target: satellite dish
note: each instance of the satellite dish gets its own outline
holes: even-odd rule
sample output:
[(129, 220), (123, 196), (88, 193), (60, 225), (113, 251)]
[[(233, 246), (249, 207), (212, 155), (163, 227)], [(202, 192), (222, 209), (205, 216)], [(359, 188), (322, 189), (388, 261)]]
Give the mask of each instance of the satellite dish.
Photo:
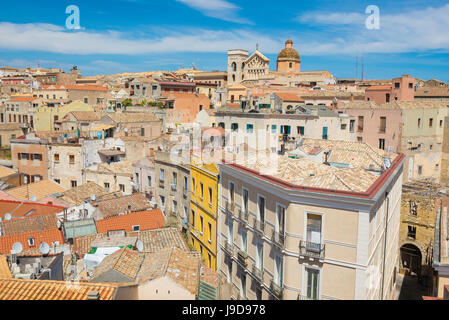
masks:
[(18, 254), (22, 252), (23, 247), (21, 243), (19, 242), (15, 242), (12, 247), (12, 252), (13, 250), (14, 254)]
[(138, 240), (136, 246), (139, 252), (142, 252), (144, 248), (143, 242), (140, 240)]
[(10, 213), (6, 213), (4, 217), (5, 220), (11, 220), (12, 217)]
[(35, 202), (37, 200), (36, 196), (32, 196), (31, 199), (31, 201)]
[(50, 252), (50, 248), (49, 246), (46, 242), (44, 242), (42, 243), (41, 244), (39, 249), (41, 254), (42, 253), (44, 255), (48, 254)]
[(60, 229), (61, 229), (61, 221), (59, 220), (57, 220), (57, 228)]

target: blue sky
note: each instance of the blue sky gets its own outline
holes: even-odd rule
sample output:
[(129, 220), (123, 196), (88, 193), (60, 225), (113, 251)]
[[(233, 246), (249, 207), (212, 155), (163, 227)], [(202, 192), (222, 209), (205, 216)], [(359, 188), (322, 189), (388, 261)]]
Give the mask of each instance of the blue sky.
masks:
[[(449, 82), (449, 1), (398, 0), (394, 1), (336, 0), (307, 1), (277, 0), (110, 0), (106, 1), (64, 0), (40, 2), (30, 0), (4, 1), (0, 15), (0, 64), (18, 67), (35, 66), (49, 67), (54, 66), (68, 70), (72, 65), (78, 65), (84, 75), (88, 75), (159, 70), (175, 70), (194, 66), (203, 70), (226, 70), (226, 50), (239, 48), (254, 51), (257, 42), (260, 50), (271, 60), (271, 69), (275, 69), (277, 53), (282, 49), (287, 38), (292, 38), (302, 60), (302, 70), (328, 70), (338, 78), (352, 78), (356, 76), (356, 56), (364, 54), (366, 79), (390, 78), (406, 74), (425, 79), (436, 78)], [(66, 30), (65, 23), (69, 15), (65, 13), (67, 5), (77, 5), (80, 10), (81, 30)], [(368, 30), (365, 26), (365, 21), (368, 16), (365, 12), (368, 5), (377, 5), (380, 10), (380, 30)]]

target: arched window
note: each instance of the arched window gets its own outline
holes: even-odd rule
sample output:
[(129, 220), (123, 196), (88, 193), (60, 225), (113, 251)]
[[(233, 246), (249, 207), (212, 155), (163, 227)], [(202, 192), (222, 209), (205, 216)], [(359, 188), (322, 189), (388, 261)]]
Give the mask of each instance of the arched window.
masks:
[(289, 64), (289, 68), (292, 68), (293, 65), (291, 61)]
[(235, 62), (232, 63), (232, 68), (233, 72), (236, 72), (237, 66)]
[(242, 63), (241, 68), (242, 73), (244, 70), (245, 63)]

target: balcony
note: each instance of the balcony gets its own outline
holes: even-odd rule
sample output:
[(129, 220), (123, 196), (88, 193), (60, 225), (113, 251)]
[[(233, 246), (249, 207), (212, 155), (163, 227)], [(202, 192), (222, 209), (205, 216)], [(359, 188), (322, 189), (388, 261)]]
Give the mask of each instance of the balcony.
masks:
[(254, 264), (252, 269), (252, 273), (254, 277), (255, 277), (258, 282), (263, 283), (263, 270), (259, 269), (256, 265), (257, 264)]
[(177, 190), (177, 184), (173, 183), (171, 183), (170, 186), (171, 186), (171, 190), (172, 192), (176, 192)]
[(257, 219), (255, 220), (254, 221), (254, 229), (263, 236), (264, 235), (265, 227), (265, 222)]
[(283, 293), (283, 289), (282, 285), (278, 285), (274, 280), (271, 280), (270, 287), (270, 289), (274, 296), (275, 296), (279, 299), (282, 299)]
[(235, 206), (234, 202), (229, 202), (227, 199), (225, 202), (225, 213), (230, 216), (232, 216), (234, 212), (235, 208)]
[(224, 247), (225, 250), (227, 254), (231, 256), (232, 258), (234, 255), (234, 248), (233, 244), (226, 241)]
[(244, 211), (245, 210), (239, 209), (239, 217), (240, 221), (241, 221), (246, 224), (247, 222), (248, 224), (249, 213)]
[(322, 259), (324, 258), (325, 246), (324, 244), (311, 242), (307, 241), (300, 241), (299, 252), (300, 250), (300, 255), (305, 256), (307, 256), (313, 258)]
[(279, 248), (284, 249), (285, 247), (285, 233), (283, 232), (276, 232), (274, 229), (272, 235), (272, 240)]
[(239, 251), (237, 255), (237, 261), (242, 267), (246, 268), (248, 265), (248, 257), (247, 253), (243, 251)]

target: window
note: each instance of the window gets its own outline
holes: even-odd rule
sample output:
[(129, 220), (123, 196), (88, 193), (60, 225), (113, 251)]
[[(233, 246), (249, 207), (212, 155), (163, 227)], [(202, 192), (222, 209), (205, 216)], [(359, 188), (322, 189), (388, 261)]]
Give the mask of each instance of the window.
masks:
[(258, 218), (257, 218), (260, 222), (264, 222), (265, 220), (265, 198), (260, 196), (258, 196)]
[(212, 188), (210, 187), (208, 188), (209, 192), (209, 204), (212, 204), (213, 192)]
[(249, 191), (247, 189), (243, 189), (243, 198), (242, 196), (243, 205), (242, 207), (245, 213), (248, 213), (248, 209), (249, 209), (248, 205), (249, 197)]
[(160, 182), (161, 182), (163, 183), (165, 179), (165, 173), (164, 169), (160, 169)]
[(231, 126), (231, 131), (233, 132), (237, 132), (238, 130), (238, 123), (232, 123)]
[(379, 149), (384, 150), (385, 150), (385, 139), (379, 139)]
[(364, 122), (364, 117), (362, 116), (358, 116), (358, 132), (363, 132)]
[(390, 102), (390, 95), (388, 92), (386, 95), (386, 101), (387, 103)]
[(355, 120), (350, 120), (350, 125), (349, 130), (350, 132), (354, 132)]
[(413, 83), (409, 83), (409, 85), (408, 83), (409, 89), (413, 89)]
[(235, 186), (233, 182), (230, 182), (229, 185), (229, 198), (232, 206), (234, 204), (235, 194)]
[(282, 287), (283, 279), (283, 260), (282, 256), (276, 254), (275, 256), (274, 263), (275, 261), (274, 276), (274, 281), (278, 286)]
[(395, 88), (400, 88), (400, 83), (398, 82), (395, 83)]
[(289, 68), (292, 68), (293, 66), (292, 62), (289, 63)]
[(204, 197), (204, 188), (203, 183), (200, 183), (201, 198), (203, 201)]
[(160, 196), (160, 198), (161, 208), (164, 209), (165, 207), (165, 197), (164, 196)]
[(43, 161), (42, 160), (42, 154), (38, 154), (34, 153), (35, 154), (31, 154), (31, 160)]
[(152, 185), (152, 177), (151, 176), (147, 176), (148, 186), (149, 187), (153, 186)]
[(34, 246), (35, 243), (34, 238), (35, 237), (31, 237), (27, 239), (28, 241), (28, 245), (30, 246)]
[(230, 219), (228, 221), (228, 244), (233, 244), (233, 221), (234, 220)]
[(75, 162), (75, 156), (73, 155), (69, 155), (69, 164), (74, 164)]
[(412, 215), (417, 216), (417, 210), (418, 206), (416, 202), (410, 200), (409, 203), (409, 213)]
[(315, 269), (307, 268), (305, 269), (306, 277), (306, 295), (307, 299), (315, 300), (319, 299), (319, 277), (320, 271)]
[(191, 225), (194, 229), (195, 227), (195, 212), (193, 209), (191, 212)]
[(104, 187), (109, 193), (110, 188), (110, 184), (108, 183), (104, 183)]
[(254, 130), (253, 125), (254, 124), (247, 124), (247, 133), (253, 133)]
[(311, 244), (311, 248), (318, 247), (319, 247), (321, 243), (322, 234), (321, 233), (322, 221), (322, 217), (319, 215), (312, 214), (308, 214), (307, 217), (307, 237), (306, 241)]
[(242, 251), (247, 253), (247, 229), (245, 228), (243, 228), (241, 234), (241, 241)]
[(140, 134), (141, 136), (145, 136), (145, 128), (141, 128), (140, 130)]
[(29, 154), (27, 153), (19, 153), (18, 155), (18, 159), (21, 160), (29, 160)]
[(177, 183), (177, 173), (175, 172), (173, 172), (173, 181), (172, 183), (175, 189), (176, 189)]
[(277, 205), (276, 215), (275, 228), (275, 232), (279, 234), (284, 234), (285, 222), (285, 207), (284, 207), (281, 205)]
[(418, 128), (422, 127), (421, 126), (421, 120), (422, 119), (418, 118)]
[(208, 239), (209, 243), (212, 243), (212, 225), (209, 221), (208, 223)]
[(123, 184), (119, 184), (119, 188), (121, 192), (125, 192), (125, 185)]
[(433, 126), (433, 118), (429, 118), (429, 128), (432, 128)]
[(184, 190), (187, 191), (188, 189), (188, 181), (187, 177), (184, 177)]
[(256, 249), (256, 267), (260, 270), (262, 271), (263, 269), (263, 241), (261, 240), (257, 240)]
[(323, 140), (327, 140), (328, 138), (328, 127), (323, 127), (322, 130), (323, 131), (322, 134), (322, 138)]
[(87, 104), (88, 104), (88, 98), (84, 98), (84, 103)]
[(72, 188), (76, 187), (77, 185), (77, 181), (75, 180), (71, 180), (71, 184)]
[(407, 233), (408, 238), (412, 239), (416, 239), (416, 227), (412, 226), (408, 226), (408, 235)]
[(418, 175), (421, 175), (422, 173), (422, 167), (420, 164), (418, 167)]
[(302, 136), (303, 136), (305, 131), (304, 130), (304, 126), (298, 126), (297, 129), (297, 134), (298, 134)]
[(439, 123), (439, 127), (442, 128), (443, 120), (440, 120)]
[(346, 123), (342, 123), (341, 126), (341, 130), (346, 130), (347, 124)]
[(199, 219), (200, 217), (200, 233), (203, 234), (204, 230), (203, 231), (204, 224), (203, 226), (204, 221), (203, 220), (203, 216), (200, 215)]
[(242, 297), (246, 297), (246, 275), (243, 271), (240, 275), (240, 294)]
[(271, 128), (271, 133), (275, 134), (277, 131), (277, 125), (272, 125)]
[(136, 226), (132, 226), (132, 231), (140, 231), (140, 225), (134, 225)]
[(386, 131), (386, 117), (380, 117), (380, 122), (379, 133), (385, 133)]
[(177, 212), (177, 205), (178, 205), (177, 201), (173, 200), (173, 204), (172, 202), (173, 206), (173, 211), (176, 212)]
[(232, 260), (230, 259), (228, 259), (227, 266), (228, 271), (227, 278), (228, 283), (231, 283), (232, 281)]
[(60, 184), (60, 179), (54, 179), (54, 181), (59, 184)]

